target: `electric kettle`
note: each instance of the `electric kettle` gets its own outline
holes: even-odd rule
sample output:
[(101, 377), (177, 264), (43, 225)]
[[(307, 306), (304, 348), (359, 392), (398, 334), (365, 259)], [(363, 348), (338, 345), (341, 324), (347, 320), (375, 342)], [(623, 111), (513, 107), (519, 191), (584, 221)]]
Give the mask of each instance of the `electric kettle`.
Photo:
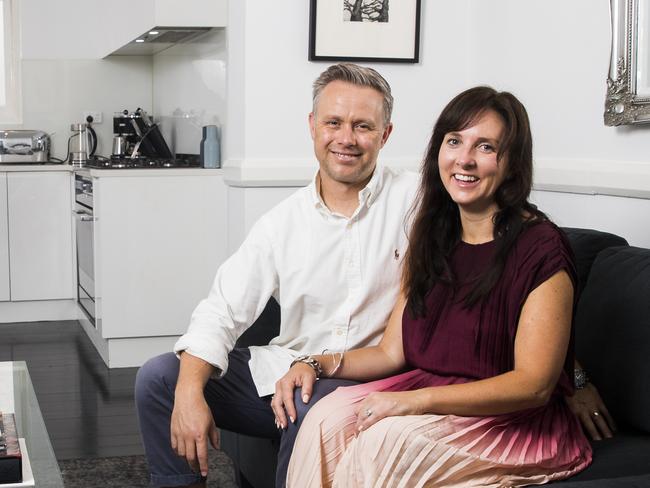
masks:
[(97, 137), (96, 133), (90, 124), (82, 123), (75, 123), (70, 125), (73, 133), (68, 140), (69, 156), (69, 162), (74, 166), (83, 167), (88, 160), (94, 156), (97, 146)]

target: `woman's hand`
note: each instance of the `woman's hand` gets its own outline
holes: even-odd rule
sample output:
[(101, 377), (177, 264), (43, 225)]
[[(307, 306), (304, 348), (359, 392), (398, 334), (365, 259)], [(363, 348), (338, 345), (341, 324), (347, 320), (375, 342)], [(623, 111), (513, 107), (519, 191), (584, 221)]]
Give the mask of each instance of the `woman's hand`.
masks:
[(361, 402), (356, 412), (357, 416), (356, 431), (360, 432), (367, 429), (380, 420), (386, 417), (392, 416), (409, 415), (417, 415), (422, 414), (418, 393), (416, 389), (415, 391), (397, 392), (374, 392), (368, 395), (365, 400)]
[(567, 403), (572, 411), (580, 420), (584, 429), (593, 440), (600, 440), (603, 438), (611, 438), (616, 428), (615, 424), (605, 405), (596, 388), (591, 383), (587, 383), (584, 389), (576, 390), (574, 395), (566, 398)]
[(284, 429), (287, 427), (287, 415), (292, 423), (295, 423), (297, 414), (294, 403), (294, 390), (298, 387), (302, 387), (302, 400), (305, 404), (309, 402), (313, 390), (313, 386), (317, 378), (314, 369), (304, 363), (296, 363), (290, 369), (281, 379), (276, 382), (276, 390), (271, 402), (271, 407), (275, 415), (276, 427)]

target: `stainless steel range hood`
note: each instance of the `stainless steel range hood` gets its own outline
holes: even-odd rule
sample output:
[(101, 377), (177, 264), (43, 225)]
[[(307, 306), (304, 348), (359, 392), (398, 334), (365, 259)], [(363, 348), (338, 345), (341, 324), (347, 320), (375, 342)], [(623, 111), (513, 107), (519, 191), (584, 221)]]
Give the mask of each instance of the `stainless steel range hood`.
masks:
[(174, 27), (167, 26), (163, 27), (155, 27), (140, 35), (124, 46), (111, 53), (113, 55), (152, 55), (163, 51), (175, 45), (200, 41), (201, 37), (212, 29), (211, 27)]

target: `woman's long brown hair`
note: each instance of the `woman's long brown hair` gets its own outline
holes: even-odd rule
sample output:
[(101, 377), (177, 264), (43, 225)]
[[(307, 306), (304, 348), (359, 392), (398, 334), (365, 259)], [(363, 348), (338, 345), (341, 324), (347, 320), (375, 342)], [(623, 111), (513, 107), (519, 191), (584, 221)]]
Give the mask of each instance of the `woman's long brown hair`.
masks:
[(504, 122), (504, 136), (499, 146), (497, 160), (507, 162), (506, 176), (494, 195), (498, 210), (494, 216), (494, 238), (496, 242), (496, 252), (494, 261), (478, 280), (465, 300), (465, 307), (471, 307), (487, 295), (501, 276), (508, 254), (519, 235), (528, 223), (546, 219), (545, 215), (528, 201), (533, 178), (532, 141), (528, 116), (524, 107), (515, 96), (507, 92), (498, 92), (491, 87), (482, 86), (469, 89), (456, 96), (443, 110), (435, 125), (421, 169), (421, 182), (416, 201), (402, 281), (407, 298), (407, 310), (412, 317), (425, 316), (425, 298), (437, 281), (455, 286), (454, 278), (449, 261), (451, 253), (461, 238), (461, 225), (458, 207), (444, 188), (439, 171), (438, 162), (439, 152), (445, 136), (448, 132), (461, 131), (472, 126), (487, 111), (495, 111)]

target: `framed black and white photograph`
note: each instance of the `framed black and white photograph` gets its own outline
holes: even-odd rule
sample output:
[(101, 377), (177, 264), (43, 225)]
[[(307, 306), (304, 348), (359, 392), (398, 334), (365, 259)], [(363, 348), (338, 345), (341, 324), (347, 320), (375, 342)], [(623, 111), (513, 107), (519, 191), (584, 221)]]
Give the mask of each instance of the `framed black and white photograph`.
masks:
[(415, 63), (419, 62), (419, 39), (421, 0), (311, 0), (310, 6), (309, 61), (337, 61), (392, 62)]

